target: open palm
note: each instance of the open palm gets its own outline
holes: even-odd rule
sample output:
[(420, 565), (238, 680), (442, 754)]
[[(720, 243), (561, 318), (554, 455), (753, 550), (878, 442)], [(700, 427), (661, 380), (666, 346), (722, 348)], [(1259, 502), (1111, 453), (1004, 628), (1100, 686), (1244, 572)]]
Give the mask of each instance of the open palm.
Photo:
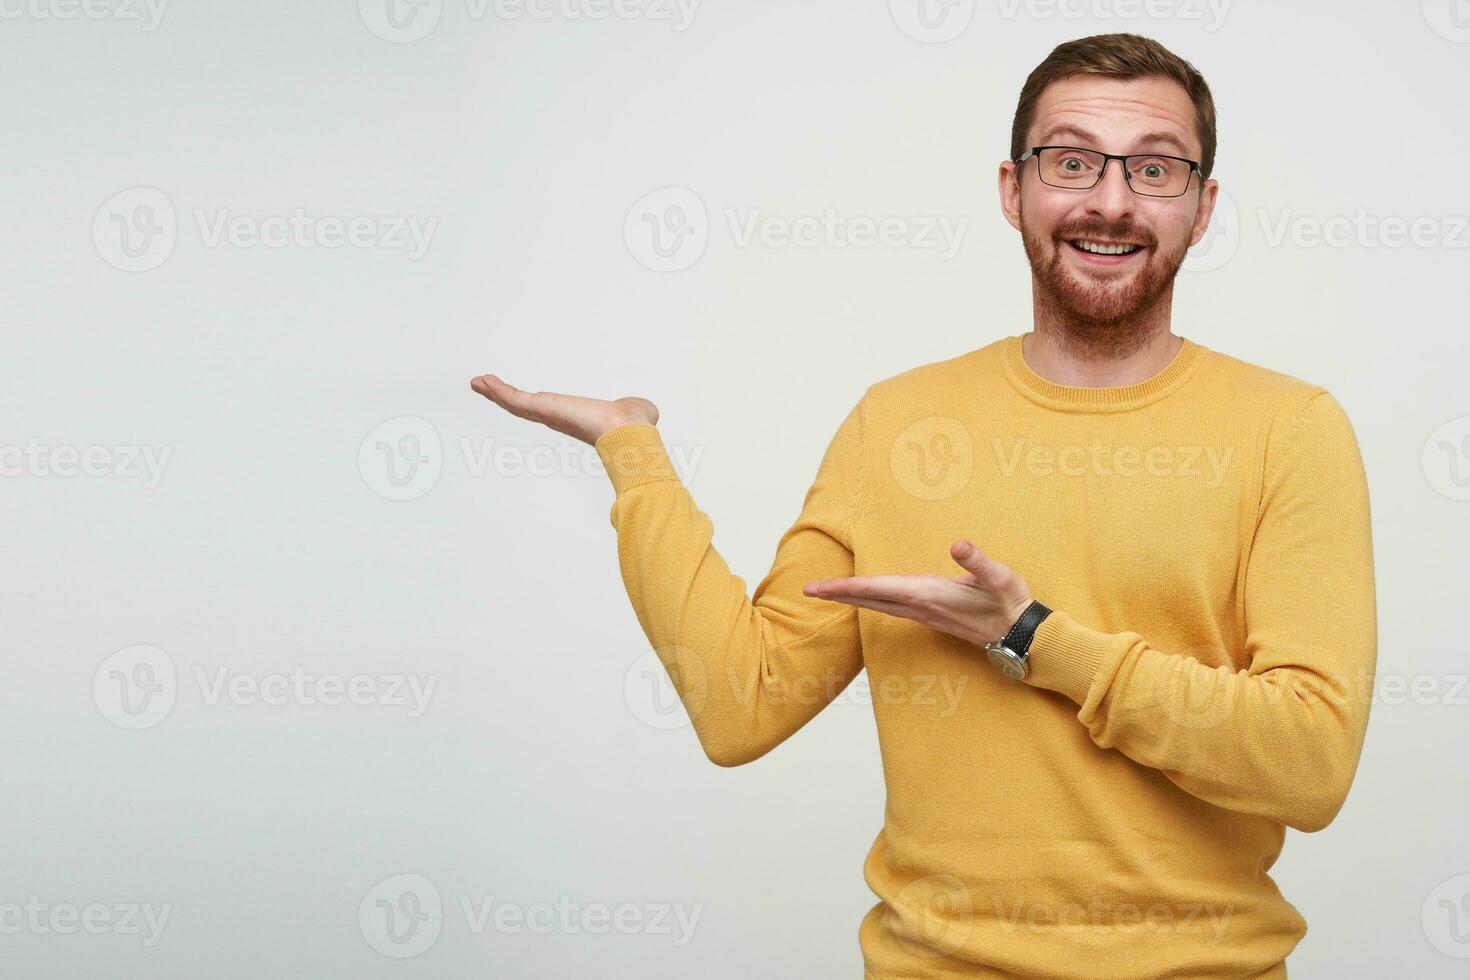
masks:
[(545, 391), (527, 392), (510, 385), (493, 374), (486, 374), (472, 379), (470, 388), (514, 415), (533, 421), (589, 444), (595, 443), (600, 436), (622, 425), (641, 423), (656, 424), (659, 416), (658, 409), (651, 401), (638, 397), (625, 397), (613, 400), (606, 400)]

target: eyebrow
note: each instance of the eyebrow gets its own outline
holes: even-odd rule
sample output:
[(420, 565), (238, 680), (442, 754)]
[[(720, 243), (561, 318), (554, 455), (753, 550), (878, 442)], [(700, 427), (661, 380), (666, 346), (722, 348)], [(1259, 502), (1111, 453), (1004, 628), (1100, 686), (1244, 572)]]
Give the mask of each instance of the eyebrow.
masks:
[[(1090, 141), (1095, 146), (1100, 139), (1094, 134), (1072, 124), (1062, 124), (1051, 128), (1039, 137), (1039, 145), (1045, 145), (1058, 136), (1069, 135), (1079, 139)], [(1166, 144), (1176, 149), (1182, 154), (1188, 153), (1189, 149), (1178, 137), (1170, 133), (1161, 131), (1144, 134), (1137, 141), (1138, 145)]]

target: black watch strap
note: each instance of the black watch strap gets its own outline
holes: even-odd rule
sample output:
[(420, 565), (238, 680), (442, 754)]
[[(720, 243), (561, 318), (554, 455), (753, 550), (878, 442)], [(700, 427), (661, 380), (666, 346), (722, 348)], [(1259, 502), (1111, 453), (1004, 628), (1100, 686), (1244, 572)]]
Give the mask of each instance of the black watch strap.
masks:
[(1027, 654), (1037, 628), (1052, 611), (1038, 600), (1033, 600), (1002, 639), (999, 644), (1023, 657)]

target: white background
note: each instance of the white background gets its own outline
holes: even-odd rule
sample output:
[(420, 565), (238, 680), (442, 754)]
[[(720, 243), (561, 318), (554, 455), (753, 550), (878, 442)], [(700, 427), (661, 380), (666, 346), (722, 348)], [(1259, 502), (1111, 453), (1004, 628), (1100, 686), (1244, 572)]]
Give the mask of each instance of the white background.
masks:
[[(1287, 964), (1297, 977), (1458, 977), (1470, 962), (1470, 866), (1465, 582), (1470, 571), (1470, 397), (1465, 391), (1470, 136), (1462, 109), (1470, 65), (1470, 11), (1464, 1), (1392, 4), (1156, 2), (1151, 16), (1111, 1), (957, 3), (927, 36), (904, 0), (708, 3), (685, 16), (662, 2), (597, 19), (575, 5), (538, 19), (464, 0), (424, 6), (395, 29), (377, 2), (177, 2), (160, 16), (121, 0), (0, 1), (0, 159), (6, 183), (0, 394), (2, 562), (0, 566), (0, 789), (0, 943), (5, 974), (34, 977), (859, 977), (858, 920), (873, 903), (860, 864), (882, 821), (883, 791), (871, 708), (850, 693), (758, 765), (719, 770), (648, 693), (649, 652), (617, 575), (608, 483), (566, 440), (502, 413), (467, 390), (470, 376), (492, 370), (522, 387), (654, 399), (666, 442), (698, 462), (685, 476), (731, 566), (754, 588), (799, 507), (827, 440), (868, 383), (1030, 329), (1029, 269), (994, 188), (1024, 76), (1060, 40), (1119, 29), (1154, 35), (1204, 71), (1220, 107), (1218, 177), (1240, 218), (1218, 227), (1178, 279), (1175, 333), (1330, 389), (1352, 417), (1370, 475), (1380, 609), (1380, 675), (1402, 685), (1375, 702), (1357, 783), (1337, 821), (1318, 835), (1291, 833), (1274, 875), (1311, 929)], [(846, 219), (933, 216), (967, 224), (958, 249), (741, 244), (727, 214), (789, 222), (831, 210)], [(210, 696), (219, 676), (263, 679), (299, 668), (319, 678), (407, 676), (436, 685), (425, 709)], [(420, 257), (390, 243), (252, 245), (207, 234), (221, 215), (257, 224), (298, 209), (314, 221), (408, 217), (433, 231)], [(678, 271), (654, 271), (635, 204), (666, 188), (687, 188), (705, 209), (706, 248)], [(27, 904), (168, 907), (162, 936), (21, 924)], [(371, 927), (378, 897), (404, 889), (442, 901), (437, 938), (410, 959)], [(155, 647), (156, 717), (127, 714), (116, 697), (134, 646)], [(461, 900), (524, 911), (561, 900), (573, 910), (548, 933), (467, 920)], [(631, 934), (595, 933), (597, 905), (643, 921)], [(165, 231), (129, 258), (116, 218)], [(514, 461), (561, 448), (571, 454), (534, 476)], [(1419, 218), (1422, 242), (1385, 246), (1380, 236)], [(155, 481), (127, 447), (170, 454)], [(68, 474), (66, 448), (91, 455), (95, 474)]]

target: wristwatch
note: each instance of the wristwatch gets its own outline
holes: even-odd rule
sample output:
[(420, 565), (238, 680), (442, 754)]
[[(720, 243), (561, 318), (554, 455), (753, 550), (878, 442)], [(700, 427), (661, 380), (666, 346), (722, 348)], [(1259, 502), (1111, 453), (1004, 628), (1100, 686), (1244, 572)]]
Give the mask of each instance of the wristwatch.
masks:
[(984, 644), (991, 664), (1011, 679), (1023, 679), (1029, 674), (1029, 661), (1028, 652), (1036, 629), (1052, 610), (1037, 600), (1033, 600), (1010, 629), (1000, 641)]

